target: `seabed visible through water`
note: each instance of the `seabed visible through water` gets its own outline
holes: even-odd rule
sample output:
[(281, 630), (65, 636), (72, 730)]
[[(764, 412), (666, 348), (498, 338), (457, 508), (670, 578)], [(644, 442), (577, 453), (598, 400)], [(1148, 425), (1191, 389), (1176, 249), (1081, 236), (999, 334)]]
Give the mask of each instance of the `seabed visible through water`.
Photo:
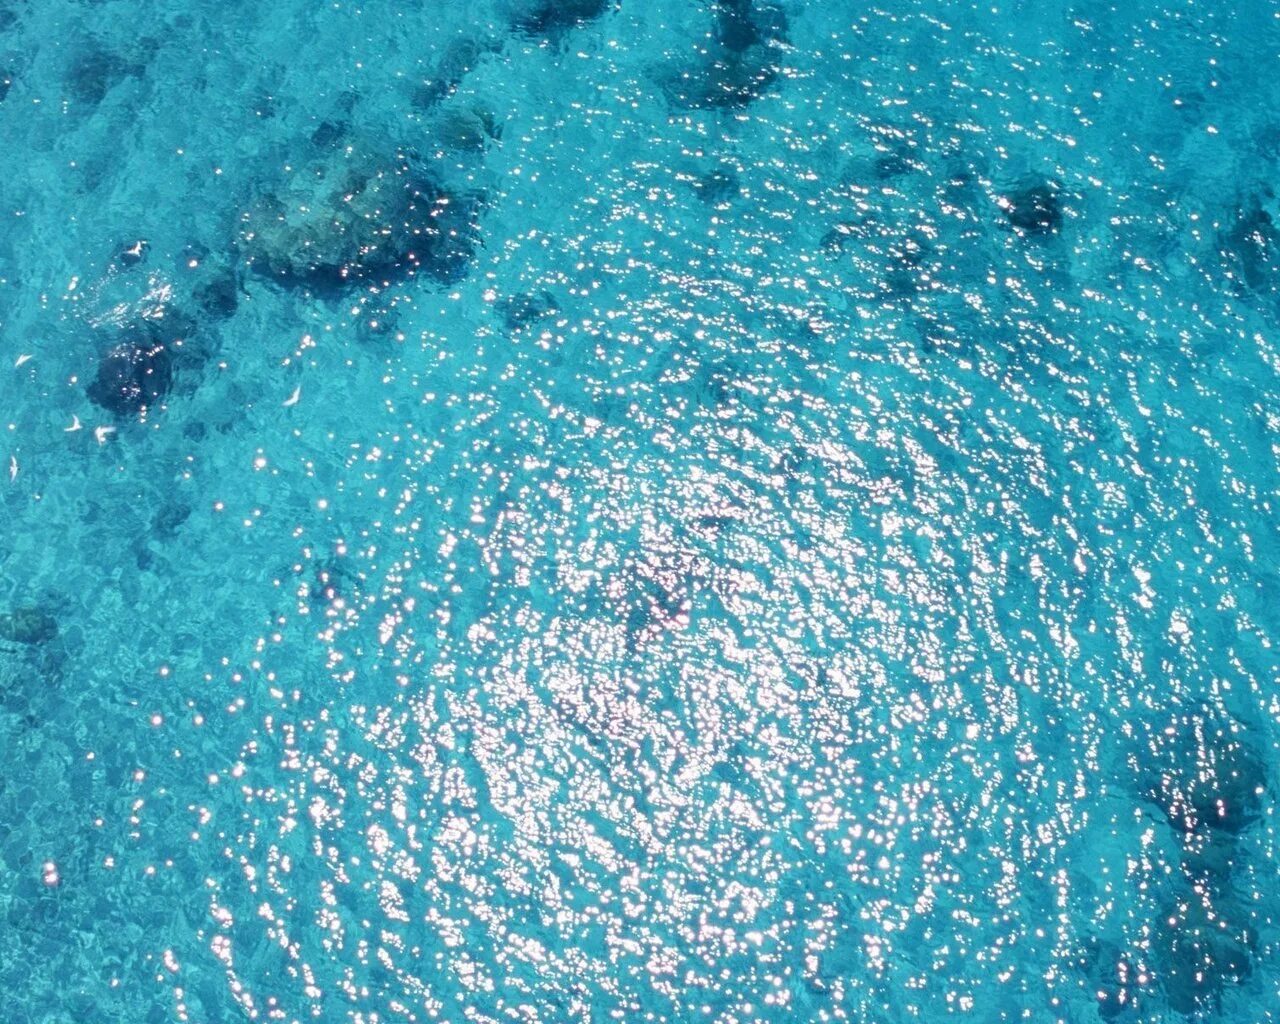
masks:
[(0, 0), (0, 1016), (6, 1024), (423, 1024), (819, 1024), (1275, 1022), (1280, 1019), (1280, 913), (1275, 803), (1280, 781), (1280, 5), (1269, 1), (1080, 3), (750, 0), (480, 0), (476, 3)]

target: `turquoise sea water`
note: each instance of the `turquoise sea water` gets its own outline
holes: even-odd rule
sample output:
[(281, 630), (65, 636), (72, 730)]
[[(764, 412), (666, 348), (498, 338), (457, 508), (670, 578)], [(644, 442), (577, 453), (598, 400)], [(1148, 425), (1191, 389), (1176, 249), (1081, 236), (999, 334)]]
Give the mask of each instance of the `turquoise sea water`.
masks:
[(1274, 807), (1280, 787), (1280, 5), (1268, 2), (1052, 3), (479, 0), (475, 3), (0, 0), (0, 1019), (9, 1024), (292, 1022), (1156, 1022), (1280, 1020), (1280, 876)]

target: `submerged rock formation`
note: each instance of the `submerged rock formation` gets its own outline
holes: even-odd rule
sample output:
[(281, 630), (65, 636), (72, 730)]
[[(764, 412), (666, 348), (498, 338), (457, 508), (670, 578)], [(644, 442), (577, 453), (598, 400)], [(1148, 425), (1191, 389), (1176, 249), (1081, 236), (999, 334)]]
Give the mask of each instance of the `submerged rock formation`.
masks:
[(717, 0), (712, 6), (714, 23), (708, 42), (700, 46), (691, 67), (680, 74), (670, 87), (674, 100), (681, 105), (696, 108), (737, 108), (745, 106), (760, 96), (780, 72), (779, 55), (787, 40), (787, 20), (779, 8), (749, 0)]
[(1149, 927), (1150, 940), (1146, 948), (1150, 965), (1170, 1007), (1179, 1014), (1193, 1016), (1217, 1011), (1227, 990), (1251, 976), (1257, 951), (1256, 909), (1240, 886), (1248, 849), (1245, 833), (1262, 819), (1273, 787), (1265, 760), (1250, 738), (1251, 732), (1219, 707), (1204, 703), (1177, 710), (1166, 725), (1151, 728), (1133, 759), (1141, 796), (1159, 808), (1168, 824), (1176, 861), (1152, 880), (1166, 888)]
[(286, 286), (333, 290), (363, 282), (385, 282), (421, 275), (447, 284), (464, 275), (477, 243), (477, 221), (482, 202), (476, 194), (452, 192), (406, 153), (377, 154), (353, 144), (322, 154), (300, 166), (289, 168), (283, 179), (260, 190), (241, 217), (241, 252), (252, 271)]
[(535, 292), (521, 293), (504, 298), (496, 304), (506, 330), (514, 332), (530, 324), (556, 315), (561, 309), (553, 294), (546, 290), (540, 290)]
[(432, 107), (453, 95), (466, 76), (472, 72), (486, 53), (493, 52), (496, 48), (490, 41), (461, 36), (450, 41), (446, 46), (436, 66), (434, 74), (421, 82), (414, 92), (413, 104), (421, 109)]
[(233, 271), (225, 270), (213, 274), (195, 288), (193, 292), (195, 303), (202, 313), (213, 319), (227, 319), (237, 311), (239, 302), (239, 285)]
[(1041, 236), (1055, 234), (1062, 228), (1064, 218), (1059, 183), (1047, 180), (1033, 180), (1024, 182), (999, 197), (997, 201), (1012, 227), (1022, 235)]
[(58, 624), (54, 618), (39, 607), (33, 605), (18, 607), (6, 613), (0, 613), (0, 641), (4, 641), (32, 646), (44, 644), (55, 638), (58, 632)]
[(170, 499), (153, 513), (151, 521), (151, 529), (153, 534), (159, 537), (167, 538), (173, 536), (190, 517), (192, 510), (190, 505), (179, 499)]
[(712, 8), (716, 19), (716, 40), (726, 52), (739, 55), (748, 53), (754, 48), (785, 41), (787, 33), (787, 21), (784, 13), (778, 8), (751, 0), (716, 0)]
[(149, 324), (144, 324), (128, 333), (126, 337), (110, 348), (99, 361), (95, 377), (86, 390), (89, 400), (118, 418), (128, 418), (144, 415), (162, 401), (172, 386), (173, 362), (169, 347), (160, 333)]
[(693, 180), (692, 185), (700, 200), (710, 206), (718, 208), (725, 206), (742, 195), (742, 184), (738, 175), (732, 168), (717, 168), (702, 174)]
[(190, 329), (228, 319), (237, 312), (243, 292), (241, 281), (234, 262), (234, 254), (211, 252), (209, 248), (198, 242), (192, 242), (184, 248), (178, 261), (179, 281), (176, 288), (183, 310), (196, 318), (185, 325)]
[(90, 43), (73, 60), (68, 69), (65, 81), (69, 97), (76, 102), (89, 106), (97, 106), (109, 92), (126, 79), (142, 75), (145, 69), (142, 64), (126, 59), (120, 55), (95, 43)]
[(1233, 213), (1229, 227), (1220, 235), (1220, 250), (1229, 274), (1250, 290), (1264, 293), (1275, 286), (1275, 270), (1280, 264), (1280, 234), (1274, 214), (1275, 196), (1269, 188), (1242, 201)]
[(457, 107), (443, 111), (435, 121), (435, 134), (443, 148), (460, 153), (481, 153), (492, 143), (501, 139), (502, 130), (493, 111), (476, 103)]
[(1179, 743), (1170, 743), (1170, 766), (1160, 773), (1152, 788), (1151, 796), (1164, 812), (1172, 826), (1185, 837), (1237, 836), (1260, 818), (1264, 797), (1270, 790), (1264, 760), (1242, 738), (1207, 715), (1195, 722)]
[(584, 24), (599, 17), (613, 6), (615, 0), (515, 0), (510, 12), (511, 22), (514, 28), (529, 35), (542, 36), (552, 35)]
[(1142, 955), (1091, 935), (1084, 944), (1081, 966), (1095, 1000), (1098, 1014), (1103, 1020), (1123, 1020), (1126, 1013), (1146, 1008), (1149, 990), (1155, 987), (1153, 974)]
[(1224, 917), (1220, 909), (1209, 904), (1201, 895), (1192, 891), (1166, 905), (1157, 919), (1151, 948), (1161, 968), (1160, 979), (1169, 1005), (1175, 1012), (1188, 1016), (1218, 1010), (1225, 990), (1248, 979), (1252, 973), (1258, 935), (1249, 925)]

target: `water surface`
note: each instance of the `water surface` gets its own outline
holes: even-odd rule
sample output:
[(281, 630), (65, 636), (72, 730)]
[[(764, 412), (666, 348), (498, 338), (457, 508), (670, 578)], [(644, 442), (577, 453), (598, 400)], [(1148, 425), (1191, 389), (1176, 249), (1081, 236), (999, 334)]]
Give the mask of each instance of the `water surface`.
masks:
[(1280, 786), (1278, 436), (1280, 6), (1270, 3), (707, 2), (248, 3), (0, 2), (0, 832), (0, 976), (7, 1022), (529, 1022), (1275, 1021), (1280, 1015), (1275, 795)]

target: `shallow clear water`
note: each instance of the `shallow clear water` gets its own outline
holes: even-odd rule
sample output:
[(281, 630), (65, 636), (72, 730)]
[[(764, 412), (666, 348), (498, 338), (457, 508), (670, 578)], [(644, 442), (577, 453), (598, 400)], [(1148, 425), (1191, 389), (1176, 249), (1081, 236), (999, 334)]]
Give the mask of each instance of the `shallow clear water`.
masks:
[(0, 811), (0, 975), (6, 1023), (88, 1021), (708, 1021), (1271, 1021), (1280, 1019), (1280, 904), (1274, 799), (1280, 788), (1280, 473), (1279, 5), (1268, 3), (706, 3), (534, 4), (102, 2), (0, 1)]

